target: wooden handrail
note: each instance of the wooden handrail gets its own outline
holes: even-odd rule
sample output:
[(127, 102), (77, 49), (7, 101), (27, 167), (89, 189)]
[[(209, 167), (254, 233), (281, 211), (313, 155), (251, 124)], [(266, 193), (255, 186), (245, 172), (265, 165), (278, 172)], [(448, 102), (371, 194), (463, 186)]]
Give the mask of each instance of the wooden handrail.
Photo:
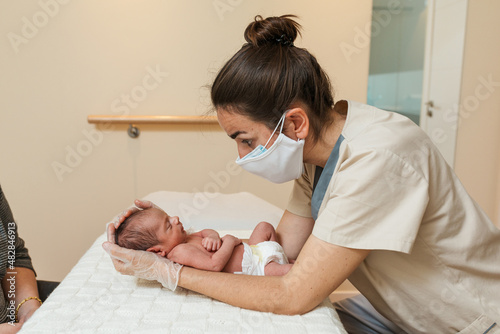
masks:
[(217, 124), (218, 122), (216, 116), (181, 116), (159, 115), (92, 115), (88, 115), (88, 123), (95, 124), (107, 123), (108, 124), (112, 123), (117, 124)]

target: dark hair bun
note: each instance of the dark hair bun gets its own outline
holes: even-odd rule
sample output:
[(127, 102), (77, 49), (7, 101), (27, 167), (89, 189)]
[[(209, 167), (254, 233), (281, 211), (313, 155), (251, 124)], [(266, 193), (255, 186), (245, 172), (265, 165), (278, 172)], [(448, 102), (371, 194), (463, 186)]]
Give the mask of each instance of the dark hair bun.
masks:
[(292, 19), (298, 17), (294, 15), (285, 15), (277, 17), (270, 17), (263, 19), (261, 15), (257, 15), (254, 21), (248, 25), (244, 33), (245, 40), (250, 44), (254, 46), (260, 46), (268, 44), (279, 44), (292, 46), (295, 39), (300, 32), (301, 25)]

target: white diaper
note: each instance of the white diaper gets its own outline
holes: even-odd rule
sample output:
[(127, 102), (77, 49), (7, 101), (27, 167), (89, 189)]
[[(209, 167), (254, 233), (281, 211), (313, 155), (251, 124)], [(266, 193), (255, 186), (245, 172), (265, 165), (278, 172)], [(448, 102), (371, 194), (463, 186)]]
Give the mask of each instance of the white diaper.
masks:
[(282, 264), (287, 264), (288, 260), (281, 245), (274, 241), (265, 241), (255, 245), (249, 245), (243, 242), (244, 248), (242, 263), (242, 273), (248, 275), (265, 276), (264, 267), (272, 261)]

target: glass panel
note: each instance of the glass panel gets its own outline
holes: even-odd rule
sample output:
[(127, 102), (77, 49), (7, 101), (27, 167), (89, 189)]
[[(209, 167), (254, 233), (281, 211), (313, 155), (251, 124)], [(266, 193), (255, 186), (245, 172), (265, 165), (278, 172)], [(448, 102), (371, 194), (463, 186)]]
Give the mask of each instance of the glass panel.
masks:
[(427, 0), (373, 0), (372, 29), (367, 100), (368, 104), (386, 110), (398, 112), (412, 119), (415, 123), (419, 124), (421, 99), (422, 94), (425, 36), (427, 9)]

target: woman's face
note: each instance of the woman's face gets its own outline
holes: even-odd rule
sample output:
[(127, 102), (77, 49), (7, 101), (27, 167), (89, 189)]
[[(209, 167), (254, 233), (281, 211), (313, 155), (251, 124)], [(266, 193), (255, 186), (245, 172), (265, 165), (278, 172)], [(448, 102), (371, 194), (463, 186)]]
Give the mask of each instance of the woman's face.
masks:
[[(268, 128), (266, 125), (251, 120), (249, 117), (222, 109), (218, 109), (217, 112), (218, 121), (220, 125), (229, 136), (236, 141), (239, 157), (242, 158), (249, 153), (259, 145), (265, 145), (274, 130)], [(265, 148), (269, 148), (275, 141), (279, 134), (275, 133)]]

